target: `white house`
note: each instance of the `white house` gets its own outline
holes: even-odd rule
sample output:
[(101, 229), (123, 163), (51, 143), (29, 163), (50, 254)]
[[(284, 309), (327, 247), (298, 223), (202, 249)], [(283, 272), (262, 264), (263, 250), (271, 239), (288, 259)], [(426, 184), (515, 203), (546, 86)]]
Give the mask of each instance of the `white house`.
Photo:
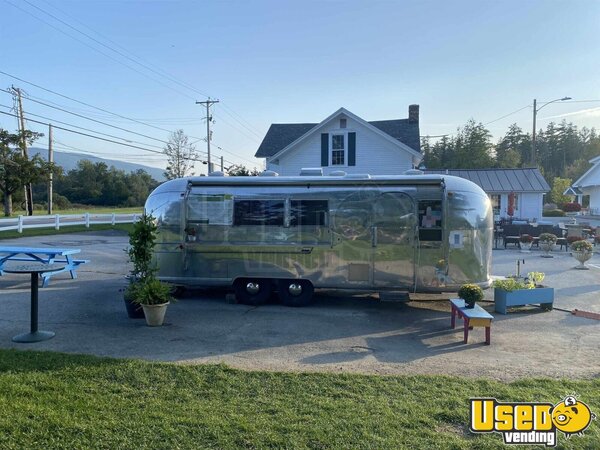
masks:
[(537, 168), (517, 168), (513, 169), (451, 169), (425, 170), (426, 173), (434, 173), (458, 176), (469, 180), (480, 186), (490, 197), (495, 216), (504, 218), (508, 217), (509, 195), (513, 194), (514, 208), (513, 218), (542, 220), (543, 202), (543, 195), (550, 191), (550, 186)]
[(322, 168), (324, 176), (339, 170), (349, 173), (367, 173), (381, 175), (399, 175), (417, 166), (424, 156), (420, 153), (419, 122), (419, 105), (409, 105), (409, 118), (368, 122), (345, 109), (341, 108), (319, 123), (281, 124), (272, 124), (254, 156), (266, 159), (266, 169), (274, 171), (282, 175), (299, 175), (302, 168)]
[(598, 156), (588, 161), (594, 165), (577, 180), (572, 185), (565, 193), (568, 195), (576, 195), (579, 203), (581, 203), (584, 195), (589, 195), (589, 208), (590, 214), (600, 214), (600, 156)]

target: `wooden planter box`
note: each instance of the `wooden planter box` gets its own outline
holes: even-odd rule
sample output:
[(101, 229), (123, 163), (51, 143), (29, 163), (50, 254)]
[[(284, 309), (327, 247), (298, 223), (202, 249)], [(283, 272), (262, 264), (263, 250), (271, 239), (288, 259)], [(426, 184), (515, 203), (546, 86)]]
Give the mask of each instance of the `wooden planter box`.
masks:
[(541, 307), (547, 310), (551, 310), (553, 307), (554, 295), (554, 289), (547, 287), (538, 287), (534, 289), (522, 289), (511, 291), (506, 291), (501, 289), (495, 288), (494, 291), (495, 311), (502, 314), (507, 314), (507, 307), (522, 306), (533, 304), (540, 304)]

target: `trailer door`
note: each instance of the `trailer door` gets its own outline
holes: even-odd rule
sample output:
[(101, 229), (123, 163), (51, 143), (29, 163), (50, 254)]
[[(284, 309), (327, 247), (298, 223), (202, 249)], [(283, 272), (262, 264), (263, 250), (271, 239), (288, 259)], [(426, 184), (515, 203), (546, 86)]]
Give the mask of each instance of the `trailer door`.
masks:
[(407, 289), (413, 288), (414, 282), (416, 211), (415, 204), (411, 196), (402, 192), (388, 192), (380, 195), (374, 203), (372, 228), (373, 266), (373, 278), (375, 286), (380, 287)]

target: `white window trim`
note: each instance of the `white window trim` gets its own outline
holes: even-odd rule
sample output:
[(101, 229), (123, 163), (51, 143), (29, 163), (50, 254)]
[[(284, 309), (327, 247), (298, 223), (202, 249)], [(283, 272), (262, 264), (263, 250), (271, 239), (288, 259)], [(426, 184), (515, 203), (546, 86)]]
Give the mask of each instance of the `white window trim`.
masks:
[[(334, 131), (330, 132), (329, 141), (329, 159), (331, 167), (348, 167), (348, 133), (347, 129), (342, 129), (345, 131)], [(344, 155), (344, 164), (333, 164), (333, 135), (339, 136), (340, 135), (344, 136), (344, 149), (343, 147)], [(337, 152), (341, 149), (336, 149)]]

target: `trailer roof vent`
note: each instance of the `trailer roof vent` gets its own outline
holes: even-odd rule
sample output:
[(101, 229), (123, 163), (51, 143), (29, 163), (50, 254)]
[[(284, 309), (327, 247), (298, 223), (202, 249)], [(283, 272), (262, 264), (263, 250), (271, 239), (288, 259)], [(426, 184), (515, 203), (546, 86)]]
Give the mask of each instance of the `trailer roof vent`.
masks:
[(220, 171), (214, 171), (210, 173), (209, 172), (209, 176), (214, 177), (223, 177), (225, 176), (224, 172)]
[(406, 170), (404, 173), (404, 175), (422, 175), (425, 173), (421, 170), (417, 169), (413, 168), (413, 169)]
[(321, 176), (323, 175), (323, 171), (321, 167), (316, 167), (318, 168), (302, 168), (300, 172), (300, 176)]
[(261, 172), (259, 176), (266, 177), (275, 177), (280, 175), (277, 172), (269, 170), (263, 170), (265, 171)]
[(346, 177), (344, 178), (351, 179), (370, 179), (372, 175), (368, 174), (348, 174), (344, 176)]
[(345, 171), (341, 170), (337, 170), (330, 173), (330, 176), (345, 176), (348, 174)]

